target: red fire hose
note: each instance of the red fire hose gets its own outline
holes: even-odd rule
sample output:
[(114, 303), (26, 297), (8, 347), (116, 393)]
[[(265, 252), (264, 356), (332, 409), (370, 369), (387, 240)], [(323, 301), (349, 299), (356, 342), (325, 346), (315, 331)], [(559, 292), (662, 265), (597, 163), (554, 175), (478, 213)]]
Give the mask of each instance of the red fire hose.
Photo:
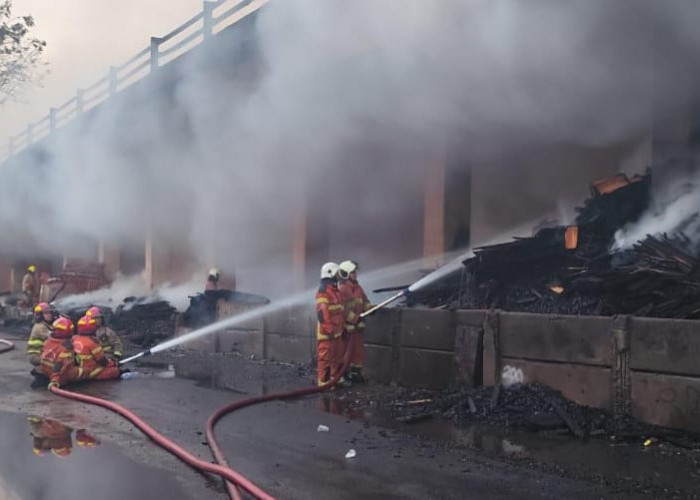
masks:
[[(286, 392), (275, 393), (244, 399), (230, 403), (218, 409), (208, 418), (206, 426), (206, 434), (209, 445), (218, 463), (214, 464), (200, 459), (158, 432), (134, 413), (119, 404), (102, 399), (53, 387), (51, 391), (57, 395), (90, 404), (100, 406), (118, 413), (130, 421), (157, 444), (187, 464), (194, 468), (221, 476), (225, 479), (228, 492), (232, 499), (239, 500), (241, 496), (237, 488), (241, 488), (257, 499), (268, 500), (274, 500), (274, 497), (266, 492), (229, 466), (214, 434), (214, 428), (217, 422), (225, 415), (239, 409), (268, 401), (290, 399), (318, 393), (329, 389), (337, 383), (342, 375), (337, 375), (327, 384), (320, 387), (314, 386)], [(340, 373), (345, 373), (353, 350), (349, 347), (346, 351)]]
[[(215, 411), (208, 419), (206, 425), (206, 434), (209, 445), (218, 463), (214, 464), (200, 459), (158, 432), (133, 412), (118, 404), (107, 400), (54, 387), (50, 391), (59, 396), (102, 407), (115, 412), (130, 421), (157, 444), (193, 468), (221, 476), (225, 479), (228, 492), (232, 499), (239, 500), (241, 496), (237, 488), (241, 488), (257, 499), (268, 500), (274, 500), (273, 496), (266, 492), (229, 466), (223, 453), (215, 438), (214, 429), (217, 422), (225, 415), (239, 409), (274, 400), (290, 399), (318, 393), (329, 389), (336, 385), (341, 377), (347, 370), (352, 352), (351, 344), (348, 345), (339, 375), (335, 376), (328, 384), (319, 387), (315, 386), (284, 392), (275, 393), (244, 399), (227, 404)], [(14, 349), (14, 343), (0, 338), (0, 354)]]
[(269, 494), (229, 467), (208, 462), (200, 459), (158, 432), (134, 413), (120, 405), (106, 400), (53, 387), (51, 391), (55, 394), (60, 396), (109, 409), (121, 415), (130, 421), (157, 444), (190, 466), (205, 472), (216, 474), (237, 485), (256, 498), (267, 500), (274, 500), (273, 496)]
[[(314, 386), (291, 391), (274, 393), (248, 398), (230, 403), (216, 410), (208, 419), (206, 425), (206, 434), (207, 440), (216, 460), (219, 464), (228, 466), (226, 459), (216, 440), (214, 432), (214, 428), (216, 424), (223, 416), (234, 411), (250, 406), (274, 400), (280, 400), (291, 399), (318, 393), (329, 389), (335, 385), (346, 371), (350, 363), (350, 359), (352, 354), (352, 344), (348, 343), (340, 373), (330, 380), (328, 384), (321, 386)], [(241, 498), (235, 482), (227, 480), (226, 484), (229, 495), (232, 499), (237, 500)]]

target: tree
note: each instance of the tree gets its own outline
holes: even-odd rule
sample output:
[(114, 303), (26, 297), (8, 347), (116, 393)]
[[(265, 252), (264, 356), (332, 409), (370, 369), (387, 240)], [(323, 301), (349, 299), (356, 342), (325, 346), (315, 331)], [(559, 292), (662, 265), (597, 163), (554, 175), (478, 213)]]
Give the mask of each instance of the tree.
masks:
[(30, 16), (13, 16), (11, 0), (0, 2), (0, 105), (16, 95), (21, 88), (28, 84), (38, 82), (43, 75), (41, 61), (41, 57), (46, 46), (46, 42), (31, 36), (31, 30), (34, 26), (34, 19)]

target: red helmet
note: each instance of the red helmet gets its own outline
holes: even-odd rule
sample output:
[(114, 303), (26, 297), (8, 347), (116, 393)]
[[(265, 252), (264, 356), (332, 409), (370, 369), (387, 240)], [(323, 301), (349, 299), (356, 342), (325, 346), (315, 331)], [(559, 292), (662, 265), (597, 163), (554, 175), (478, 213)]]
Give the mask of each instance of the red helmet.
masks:
[(46, 302), (41, 302), (34, 307), (34, 313), (38, 315), (51, 310), (51, 309), (50, 305)]
[(79, 335), (89, 335), (94, 333), (97, 329), (97, 323), (94, 317), (86, 315), (78, 319), (77, 326), (77, 330)]
[(103, 317), (103, 315), (100, 309), (96, 306), (92, 306), (86, 311), (85, 316), (95, 318), (99, 317)]
[(69, 338), (73, 335), (74, 331), (74, 325), (70, 318), (64, 317), (60, 317), (53, 323), (54, 335), (59, 338)]

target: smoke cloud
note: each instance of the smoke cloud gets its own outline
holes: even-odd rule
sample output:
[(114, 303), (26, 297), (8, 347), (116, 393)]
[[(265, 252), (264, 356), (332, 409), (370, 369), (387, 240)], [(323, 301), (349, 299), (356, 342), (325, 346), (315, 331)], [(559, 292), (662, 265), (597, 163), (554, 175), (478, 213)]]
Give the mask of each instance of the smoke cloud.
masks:
[(51, 252), (61, 247), (79, 250), (84, 239), (98, 239), (117, 246), (137, 246), (150, 231), (159, 241), (185, 249), (203, 265), (236, 268), (241, 288), (266, 293), (260, 283), (288, 286), (292, 234), (298, 213), (330, 212), (333, 230), (358, 236), (356, 246), (336, 250), (338, 261), (359, 254), (378, 264), (388, 231), (413, 231), (415, 224), (396, 222), (421, 217), (420, 187), (431, 159), (449, 144), (456, 144), (465, 159), (481, 159), (540, 144), (565, 143), (600, 146), (634, 138), (648, 131), (653, 115), (693, 102), (698, 82), (700, 4), (691, 1), (661, 2), (652, 0), (522, 1), (323, 0), (287, 0), (270, 3), (260, 14), (253, 28), (234, 30), (100, 108), (81, 123), (61, 131), (38, 152), (26, 154), (0, 172), (0, 225), (3, 229), (2, 250), (13, 252), (31, 245)]
[(628, 225), (616, 232), (615, 236), (614, 249), (624, 250), (631, 248), (634, 244), (648, 236), (654, 236), (666, 233), (671, 234), (681, 232), (696, 243), (700, 243), (700, 198), (697, 191), (700, 187), (699, 178), (678, 180), (653, 199), (653, 207), (636, 222)]

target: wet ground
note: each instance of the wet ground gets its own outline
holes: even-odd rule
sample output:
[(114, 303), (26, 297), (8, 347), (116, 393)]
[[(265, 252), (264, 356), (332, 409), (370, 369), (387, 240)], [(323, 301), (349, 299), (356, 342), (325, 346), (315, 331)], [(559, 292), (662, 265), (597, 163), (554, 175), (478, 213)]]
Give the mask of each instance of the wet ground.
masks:
[[(244, 410), (223, 419), (216, 432), (232, 466), (278, 498), (534, 498), (690, 497), (699, 495), (695, 485), (698, 471), (693, 450), (680, 450), (662, 441), (648, 447), (633, 442), (611, 443), (608, 438), (577, 440), (562, 435), (508, 431), (481, 426), (457, 427), (437, 417), (409, 424), (397, 422), (389, 410), (397, 389), (376, 386), (291, 402), (275, 402)], [(0, 355), (0, 485), (7, 497), (32, 498), (225, 498), (220, 482), (194, 472), (149, 442), (132, 426), (110, 412), (28, 389), (30, 379), (21, 351)], [(125, 404), (161, 431), (201, 457), (211, 459), (202, 432), (205, 420), (218, 406), (246, 395), (308, 385), (313, 379), (310, 368), (248, 360), (237, 356), (177, 352), (144, 359), (138, 370), (149, 374), (126, 381), (93, 383), (76, 389)], [(62, 457), (66, 434), (65, 425), (72, 442), (71, 453)], [(357, 452), (354, 459), (344, 458), (350, 448)], [(44, 451), (37, 456), (33, 450), (38, 442)], [(48, 488), (61, 482), (58, 495)], [(85, 434), (100, 442), (91, 447)], [(319, 423), (328, 427), (330, 432), (318, 432)], [(80, 489), (71, 488), (78, 480)]]

